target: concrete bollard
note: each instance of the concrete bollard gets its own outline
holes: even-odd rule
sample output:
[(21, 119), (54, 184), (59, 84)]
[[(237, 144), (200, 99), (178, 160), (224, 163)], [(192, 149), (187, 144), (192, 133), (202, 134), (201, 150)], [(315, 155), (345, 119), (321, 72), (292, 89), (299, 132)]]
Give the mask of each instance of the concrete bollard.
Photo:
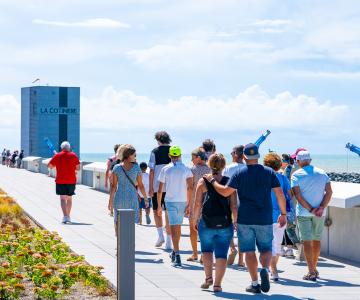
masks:
[(134, 224), (135, 216), (135, 211), (131, 209), (119, 209), (117, 217), (117, 300), (135, 300), (135, 222)]

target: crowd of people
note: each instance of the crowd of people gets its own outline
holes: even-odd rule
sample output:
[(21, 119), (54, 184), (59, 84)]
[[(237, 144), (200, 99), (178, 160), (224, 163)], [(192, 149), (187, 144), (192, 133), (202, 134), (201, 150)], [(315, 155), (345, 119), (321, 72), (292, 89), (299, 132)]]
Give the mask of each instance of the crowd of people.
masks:
[[(320, 252), (320, 242), (324, 225), (325, 211), (332, 194), (330, 179), (324, 171), (312, 165), (311, 155), (306, 149), (300, 148), (292, 155), (272, 152), (265, 154), (261, 164), (258, 146), (254, 144), (238, 145), (234, 146), (231, 153), (232, 162), (227, 165), (224, 155), (217, 152), (214, 142), (208, 139), (191, 152), (193, 167), (186, 167), (182, 161), (182, 152), (180, 146), (172, 145), (169, 133), (162, 131), (155, 134), (157, 145), (151, 152), (149, 162), (136, 163), (136, 150), (131, 144), (115, 145), (114, 154), (107, 162), (106, 183), (110, 191), (108, 208), (116, 223), (118, 209), (135, 209), (135, 223), (142, 224), (144, 209), (146, 224), (151, 224), (150, 212), (152, 208), (157, 234), (157, 239), (154, 246), (170, 250), (170, 260), (174, 267), (182, 267), (180, 254), (181, 244), (181, 231), (184, 218), (189, 218), (192, 253), (186, 261), (198, 261), (203, 264), (205, 275), (204, 282), (200, 285), (203, 290), (212, 287), (214, 292), (222, 291), (222, 282), (227, 266), (233, 264), (238, 254), (238, 266), (248, 270), (252, 282), (245, 290), (255, 294), (270, 291), (270, 280), (275, 282), (279, 280), (277, 265), (280, 256), (293, 256), (293, 249), (297, 249), (298, 253), (304, 252), (308, 270), (302, 279), (315, 282), (319, 276), (317, 265)], [(57, 168), (56, 191), (60, 198), (64, 216), (63, 223), (70, 223), (71, 198), (74, 194), (76, 181), (75, 173), (79, 168), (79, 161), (75, 154), (70, 151), (70, 143), (64, 142), (61, 146), (62, 151), (54, 156), (48, 166)], [(198, 250), (198, 239), (200, 239), (201, 257)], [(262, 267), (258, 275), (258, 264)]]
[(4, 148), (2, 152), (2, 165), (13, 168), (20, 168), (21, 166), (22, 160), (24, 157), (24, 150), (21, 150), (20, 152), (17, 150), (16, 150), (12, 152), (8, 149)]

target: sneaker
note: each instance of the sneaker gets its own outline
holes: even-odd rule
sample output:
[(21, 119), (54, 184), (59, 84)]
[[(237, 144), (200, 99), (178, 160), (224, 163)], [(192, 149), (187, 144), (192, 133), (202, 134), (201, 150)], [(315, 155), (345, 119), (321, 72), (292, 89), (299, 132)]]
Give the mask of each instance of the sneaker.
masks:
[(251, 284), (251, 285), (246, 288), (246, 292), (252, 293), (256, 294), (261, 293), (261, 289), (260, 284), (259, 284), (255, 286)]
[(275, 282), (279, 281), (279, 278), (278, 273), (271, 273), (270, 278), (272, 280)]
[(171, 262), (174, 263), (175, 261), (175, 256), (176, 256), (174, 251), (173, 250), (169, 256), (171, 258)]
[(260, 285), (262, 293), (263, 292), (268, 292), (270, 290), (270, 286), (269, 275), (267, 269), (261, 269), (260, 273), (261, 281), (261, 285)]
[(175, 255), (175, 261), (173, 262), (173, 266), (176, 267), (180, 267), (182, 266), (181, 259), (179, 254)]
[(147, 225), (151, 224), (151, 219), (149, 215), (146, 215), (146, 223)]
[(286, 253), (285, 249), (283, 248), (285, 247), (281, 247), (280, 256), (285, 257)]
[(71, 223), (71, 219), (70, 216), (67, 216), (67, 223)]
[(67, 223), (67, 216), (63, 216), (62, 223), (65, 224)]
[(171, 238), (168, 238), (167, 236), (165, 247), (166, 250), (171, 250), (172, 248), (172, 243)]
[(293, 249), (289, 248), (288, 248), (285, 253), (285, 256), (288, 258), (294, 258), (294, 254)]
[(159, 237), (155, 245), (155, 247), (161, 247), (162, 245), (165, 241), (163, 237), (161, 237), (163, 238)]

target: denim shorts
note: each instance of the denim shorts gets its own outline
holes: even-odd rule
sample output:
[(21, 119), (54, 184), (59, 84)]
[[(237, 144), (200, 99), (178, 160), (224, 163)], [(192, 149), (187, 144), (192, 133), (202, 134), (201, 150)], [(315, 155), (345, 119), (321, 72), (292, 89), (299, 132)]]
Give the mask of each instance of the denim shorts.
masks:
[[(142, 209), (146, 209), (145, 201), (144, 198), (141, 198), (141, 200), (139, 204), (139, 208)], [(149, 204), (148, 208), (151, 208), (152, 207), (151, 203), (152, 205), (152, 200), (150, 197), (148, 200), (148, 204)]]
[(272, 251), (273, 229), (273, 225), (255, 225), (237, 224), (237, 229), (238, 237), (240, 245), (240, 252), (255, 252), (255, 245), (259, 252), (263, 252)]
[(186, 202), (165, 202), (166, 205), (169, 222), (169, 225), (182, 225), (185, 211), (186, 206)]
[(211, 253), (215, 252), (215, 257), (220, 258), (227, 259), (227, 256), (231, 240), (232, 240), (234, 230), (232, 225), (226, 228), (220, 229), (207, 228), (203, 220), (200, 220), (198, 228), (199, 240), (200, 238), (201, 251), (202, 253), (211, 252)]

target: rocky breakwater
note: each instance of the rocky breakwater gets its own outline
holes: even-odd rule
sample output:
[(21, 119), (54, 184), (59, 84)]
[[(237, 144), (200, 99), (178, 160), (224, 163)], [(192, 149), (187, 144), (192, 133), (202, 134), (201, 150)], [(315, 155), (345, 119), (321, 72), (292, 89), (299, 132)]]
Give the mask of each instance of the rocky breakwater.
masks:
[(360, 173), (348, 173), (344, 172), (342, 173), (330, 172), (326, 174), (328, 174), (331, 180), (332, 181), (341, 182), (360, 183)]

